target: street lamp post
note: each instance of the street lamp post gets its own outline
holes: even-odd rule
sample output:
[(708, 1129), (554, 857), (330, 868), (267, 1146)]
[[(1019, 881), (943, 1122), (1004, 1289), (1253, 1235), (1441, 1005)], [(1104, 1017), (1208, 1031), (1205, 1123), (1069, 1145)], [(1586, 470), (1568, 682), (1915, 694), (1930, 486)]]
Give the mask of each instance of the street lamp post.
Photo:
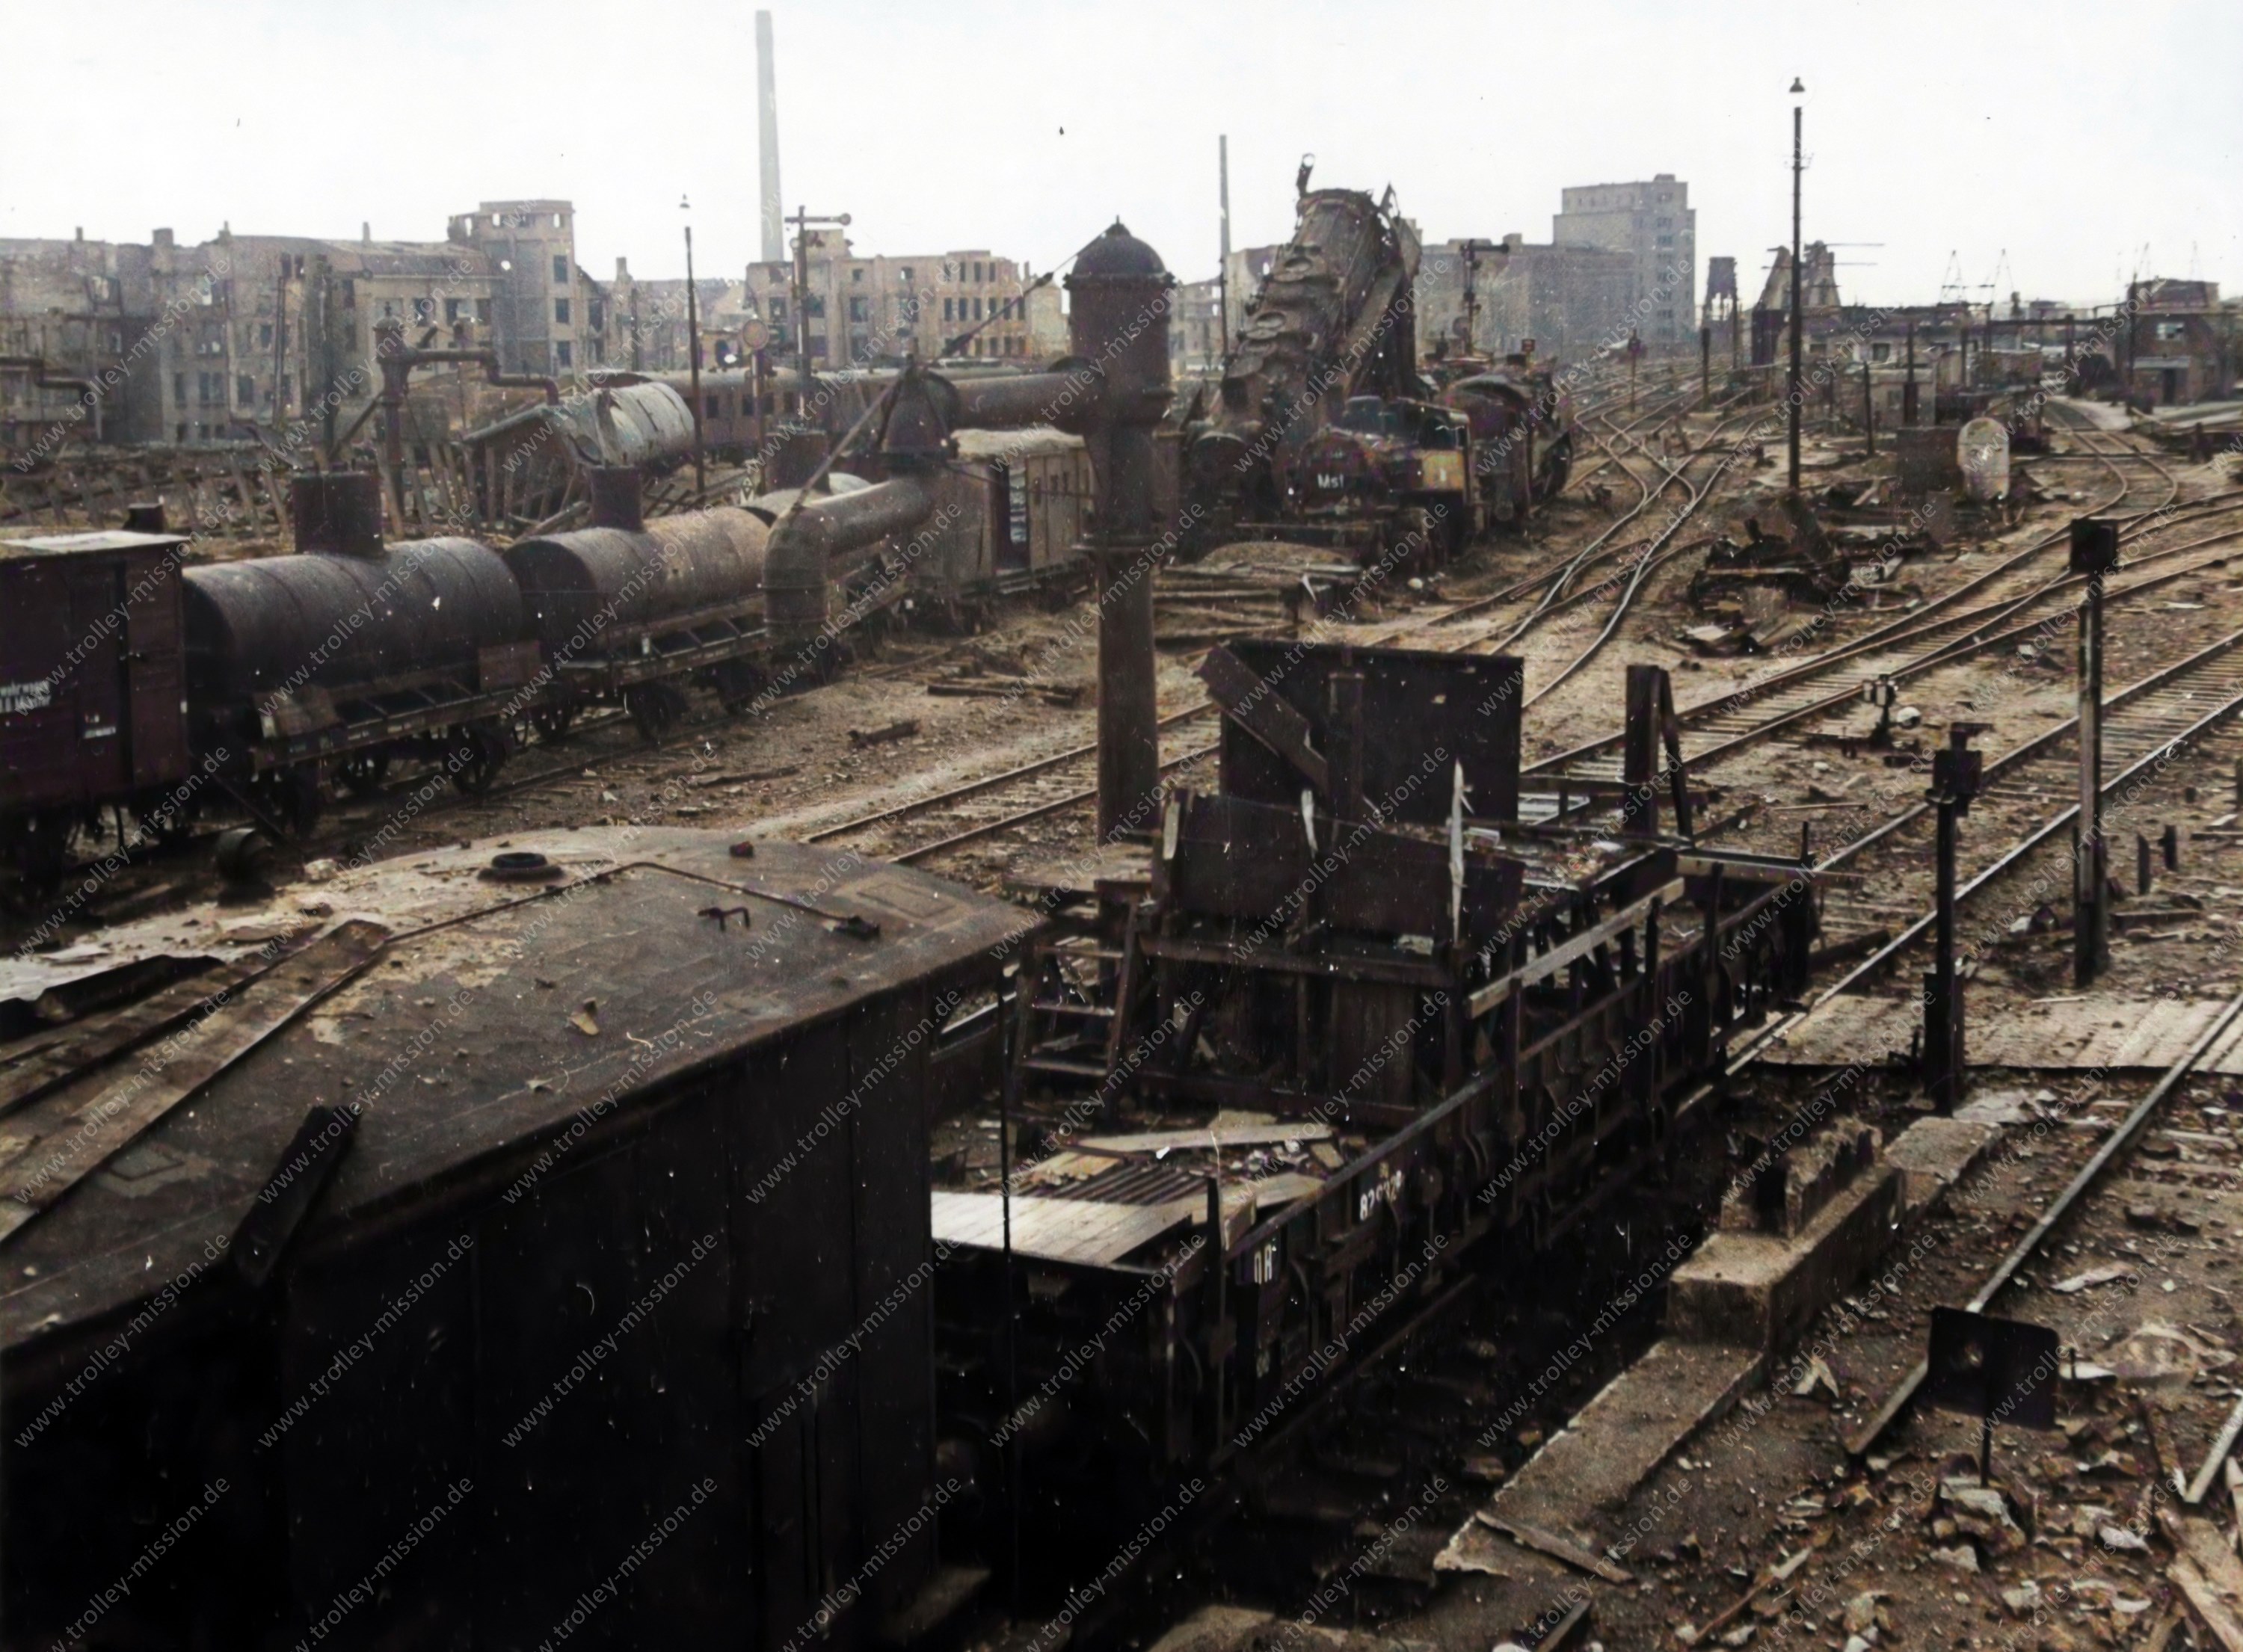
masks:
[[(1802, 169), (1802, 104), (1794, 101), (1793, 209), (1788, 385), (1788, 476), (1789, 490), (1795, 494), (1801, 487), (1802, 307), (1802, 279), (1801, 230), (1801, 182)], [(1802, 81), (1795, 77), (1789, 91), (1795, 100), (1804, 95)]]

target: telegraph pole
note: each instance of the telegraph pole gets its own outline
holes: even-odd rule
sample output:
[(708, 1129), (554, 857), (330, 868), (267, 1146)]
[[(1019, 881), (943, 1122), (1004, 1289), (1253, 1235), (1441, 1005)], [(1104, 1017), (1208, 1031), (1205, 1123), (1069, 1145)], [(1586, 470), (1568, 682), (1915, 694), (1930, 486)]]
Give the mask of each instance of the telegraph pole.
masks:
[[(1787, 400), (1788, 407), (1788, 488), (1795, 494), (1801, 487), (1802, 307), (1802, 279), (1801, 230), (1801, 182), (1803, 165), (1802, 144), (1803, 106), (1794, 101), (1793, 209), (1788, 360)], [(1795, 77), (1789, 91), (1795, 99), (1804, 96), (1802, 81)]]
[[(697, 323), (697, 296), (695, 285), (692, 232), (690, 218), (684, 226), (689, 332), (689, 371), (692, 405), (696, 496), (705, 487), (705, 461), (703, 405), (700, 385), (700, 345)], [(681, 196), (680, 212), (690, 212), (690, 200)]]
[(1911, 317), (1907, 323), (1906, 374), (1903, 389), (1902, 425), (1912, 428), (1917, 425), (1918, 394), (1916, 375), (1915, 320)]

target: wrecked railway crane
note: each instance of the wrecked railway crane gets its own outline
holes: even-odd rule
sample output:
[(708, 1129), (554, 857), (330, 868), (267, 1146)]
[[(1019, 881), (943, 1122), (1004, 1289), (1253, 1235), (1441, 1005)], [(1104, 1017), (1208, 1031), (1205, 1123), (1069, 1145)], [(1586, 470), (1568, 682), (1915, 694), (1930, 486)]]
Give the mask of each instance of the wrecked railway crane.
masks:
[[(1411, 294), (1419, 262), (1418, 238), (1394, 209), (1391, 191), (1381, 200), (1357, 190), (1327, 189), (1301, 194), (1293, 237), (1278, 254), (1225, 358), (1220, 385), (1211, 406), (1197, 396), (1184, 416), (1184, 489), (1199, 508), (1197, 541), (1210, 546), (1261, 533), (1303, 532), (1314, 477), (1304, 462), (1343, 404), (1361, 398), (1424, 400), (1428, 393), (1418, 374)], [(1358, 486), (1325, 490), (1351, 500), (1323, 525), (1328, 537), (1366, 541), (1402, 533), (1400, 504), (1367, 516), (1368, 492)]]
[(1209, 547), (1247, 536), (1304, 539), (1345, 547), (1365, 564), (1391, 552), (1422, 567), (1445, 560), (1490, 527), (1514, 526), (1566, 486), (1573, 447), (1572, 405), (1548, 373), (1530, 371), (1523, 356), (1438, 391), (1419, 374), (1411, 293), (1419, 263), (1419, 241), (1392, 201), (1351, 190), (1322, 190), (1301, 195), (1295, 232), (1250, 303), (1211, 406), (1201, 392), (1183, 415), (1184, 490), (1194, 504), (1194, 544)]

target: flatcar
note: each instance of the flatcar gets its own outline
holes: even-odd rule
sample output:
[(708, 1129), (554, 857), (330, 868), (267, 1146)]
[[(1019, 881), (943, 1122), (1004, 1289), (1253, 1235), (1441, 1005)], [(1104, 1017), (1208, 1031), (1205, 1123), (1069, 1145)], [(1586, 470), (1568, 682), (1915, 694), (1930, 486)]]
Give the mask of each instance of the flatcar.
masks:
[(1224, 715), (1214, 790), (1170, 789), (1146, 872), (1128, 878), (1101, 860), (1095, 893), (1071, 868), (1044, 894), (1059, 916), (1033, 944), (1015, 994), (1014, 1122), (1022, 1149), (1000, 1193), (966, 1166), (937, 1187), (933, 1235), (950, 1254), (937, 1300), (947, 1434), (985, 1466), (1017, 1453), (1029, 1542), (1086, 1501), (1144, 1514), (1176, 1486), (1252, 1447), (1311, 1381), (1361, 1358), (1472, 1272), (1520, 1276), (1676, 1151), (1677, 1129), (1734, 1036), (1801, 992), (1817, 925), (1812, 876), (1795, 864), (1701, 848), (1669, 835), (1624, 794), (1619, 831), (1544, 830), (1555, 800), (1521, 793), (1519, 661), (1243, 639), (1214, 651), (1202, 673)]

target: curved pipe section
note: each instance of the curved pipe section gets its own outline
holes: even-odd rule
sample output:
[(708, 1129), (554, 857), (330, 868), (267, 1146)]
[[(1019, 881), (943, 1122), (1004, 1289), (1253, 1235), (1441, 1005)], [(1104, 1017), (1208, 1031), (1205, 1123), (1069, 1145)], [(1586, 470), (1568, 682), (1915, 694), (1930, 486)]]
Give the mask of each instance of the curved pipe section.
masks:
[(832, 575), (850, 554), (876, 546), (892, 534), (910, 532), (932, 515), (935, 502), (932, 488), (924, 478), (911, 474), (804, 505), (781, 518), (768, 540), (764, 567), (766, 621), (774, 649), (825, 647), (829, 640), (830, 592)]

